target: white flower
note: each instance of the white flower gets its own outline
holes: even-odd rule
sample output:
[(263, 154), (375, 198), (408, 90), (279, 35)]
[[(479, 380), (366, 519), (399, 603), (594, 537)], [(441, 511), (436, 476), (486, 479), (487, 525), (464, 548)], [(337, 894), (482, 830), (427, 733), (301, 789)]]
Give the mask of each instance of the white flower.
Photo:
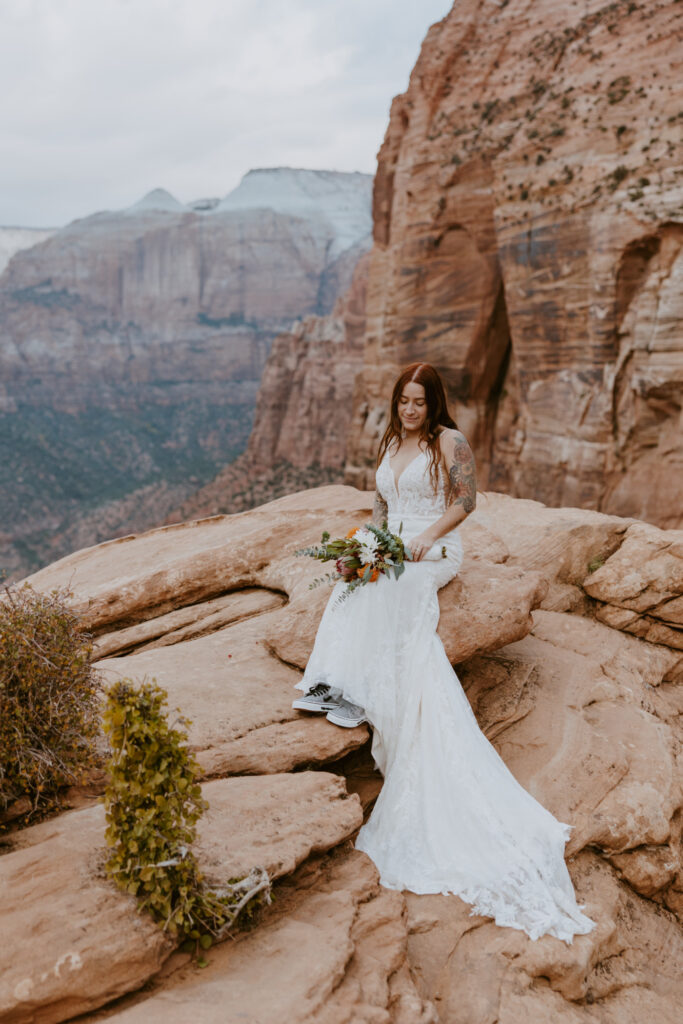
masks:
[(360, 545), (360, 549), (359, 556), (363, 564), (368, 564), (374, 562), (379, 546), (378, 538), (370, 531), (365, 529), (360, 529), (355, 533), (354, 538)]

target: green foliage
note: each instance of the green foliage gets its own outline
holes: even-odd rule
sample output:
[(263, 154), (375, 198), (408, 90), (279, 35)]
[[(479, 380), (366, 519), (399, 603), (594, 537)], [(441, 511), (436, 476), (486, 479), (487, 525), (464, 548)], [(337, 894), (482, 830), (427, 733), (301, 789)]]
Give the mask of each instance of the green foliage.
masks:
[(609, 185), (610, 191), (615, 191), (618, 186), (628, 175), (630, 173), (628, 168), (624, 165), (618, 165), (611, 173), (609, 177), (610, 178)]
[(587, 571), (590, 575), (604, 565), (604, 558), (597, 556), (588, 563)]
[[(198, 764), (188, 748), (185, 729), (169, 725), (165, 711), (166, 693), (152, 681), (137, 688), (126, 678), (108, 688), (103, 724), (112, 749), (107, 787), (103, 798), (107, 817), (106, 841), (111, 850), (105, 869), (120, 887), (137, 898), (140, 909), (148, 911), (165, 929), (206, 950), (212, 937), (221, 937), (243, 911), (249, 915), (259, 901), (269, 901), (270, 885), (266, 872), (257, 868), (242, 880), (232, 880), (218, 890), (206, 886), (191, 847), (196, 837), (196, 823), (208, 805), (201, 795)], [(190, 723), (179, 717), (176, 721), (181, 727)]]
[(631, 80), (630, 76), (620, 76), (611, 82), (608, 88), (608, 102), (613, 105), (623, 100), (630, 90), (631, 84)]
[(91, 636), (82, 630), (76, 615), (68, 605), (69, 591), (57, 589), (48, 595), (38, 593), (27, 584), (6, 589), (0, 604), (0, 809), (5, 810), (9, 803), (26, 797), (31, 802), (30, 815), (50, 805), (58, 788), (79, 781), (95, 761), (95, 741), (99, 728), (99, 683), (91, 662), (92, 655)]
[(216, 328), (229, 327), (247, 327), (254, 330), (258, 330), (259, 326), (258, 322), (254, 320), (246, 318), (243, 313), (238, 312), (234, 312), (225, 317), (212, 317), (203, 312), (199, 312), (196, 317), (197, 322), (202, 325)]
[(5, 543), (0, 542), (0, 563), (13, 576), (27, 575), (80, 545), (74, 528), (102, 505), (126, 499), (126, 510), (115, 506), (112, 513), (124, 519), (109, 519), (112, 531), (136, 518), (141, 523), (149, 514), (148, 486), (153, 485), (157, 513), (162, 505), (166, 512), (190, 488), (198, 489), (244, 450), (250, 431), (254, 404), (249, 385), (235, 389), (234, 382), (223, 382), (214, 396), (178, 394), (178, 386), (157, 380), (152, 384), (128, 384), (123, 403), (114, 385), (92, 394), (87, 403), (69, 412), (52, 408), (38, 385), (18, 388), (16, 412), (0, 411), (0, 520)]

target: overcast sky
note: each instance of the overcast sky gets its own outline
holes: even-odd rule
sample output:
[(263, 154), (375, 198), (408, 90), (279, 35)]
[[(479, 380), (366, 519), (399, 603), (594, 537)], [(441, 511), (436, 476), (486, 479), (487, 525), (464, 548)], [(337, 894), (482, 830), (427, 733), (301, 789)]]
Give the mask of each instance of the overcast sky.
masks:
[(125, 207), (154, 187), (165, 187), (181, 201), (228, 193), (250, 167), (287, 166), (373, 172), (393, 95), (404, 90), (428, 26), (448, 12), (453, 0), (0, 0), (0, 225), (58, 226), (98, 210)]

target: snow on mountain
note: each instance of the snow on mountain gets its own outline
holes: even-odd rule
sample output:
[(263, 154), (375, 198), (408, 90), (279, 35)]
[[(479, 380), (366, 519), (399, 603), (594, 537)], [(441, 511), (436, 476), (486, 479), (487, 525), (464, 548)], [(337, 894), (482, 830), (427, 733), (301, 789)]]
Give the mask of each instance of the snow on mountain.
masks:
[(56, 232), (59, 228), (32, 228), (0, 226), (0, 274), (2, 273), (12, 256), (18, 251), (29, 248), (45, 240)]
[(332, 255), (336, 255), (367, 237), (372, 229), (371, 201), (373, 175), (356, 172), (341, 172), (280, 167), (250, 170), (242, 179), (239, 185), (209, 212), (216, 213), (255, 208), (268, 208), (280, 213), (316, 220), (325, 219), (334, 229), (335, 239)]
[[(186, 212), (198, 213), (203, 216), (268, 209), (278, 213), (305, 219), (334, 237), (329, 253), (332, 259), (369, 237), (372, 229), (372, 175), (358, 172), (344, 172), (277, 167), (250, 170), (234, 190), (222, 198), (199, 198), (184, 204), (163, 188), (155, 188), (135, 203), (119, 212), (127, 216), (138, 216), (159, 211), (178, 214)], [(116, 212), (105, 211), (95, 216), (106, 219), (117, 216)]]

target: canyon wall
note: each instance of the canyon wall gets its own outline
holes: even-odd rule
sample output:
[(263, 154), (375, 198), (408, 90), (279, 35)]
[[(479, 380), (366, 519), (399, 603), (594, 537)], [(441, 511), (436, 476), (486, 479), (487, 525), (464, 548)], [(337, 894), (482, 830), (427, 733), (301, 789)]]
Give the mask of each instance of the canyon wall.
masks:
[(167, 516), (166, 522), (176, 522), (221, 513), (241, 511), (299, 489), (323, 483), (342, 482), (347, 455), (347, 443), (352, 414), (352, 402), (356, 377), (362, 367), (368, 260), (366, 252), (356, 263), (350, 288), (336, 303), (332, 314), (323, 317), (312, 315), (297, 322), (274, 340), (265, 366), (257, 399), (252, 430), (245, 453)]
[(372, 486), (375, 454), (392, 380), (399, 366), (418, 359), (435, 363), (446, 381), (453, 413), (475, 448), (481, 486), (558, 505), (573, 505), (640, 517), (668, 528), (682, 524), (683, 434), (680, 417), (683, 388), (683, 112), (680, 96), (683, 8), (676, 0), (559, 3), (555, 0), (458, 0), (445, 18), (429, 30), (406, 92), (395, 98), (374, 184), (374, 241), (369, 268), (364, 364), (355, 392), (346, 481), (359, 487)]
[(258, 386), (272, 340), (301, 316), (330, 313), (339, 294), (348, 288), (357, 258), (369, 247), (371, 178), (367, 175), (277, 168), (250, 172), (231, 195), (184, 205), (159, 188), (125, 210), (101, 212), (71, 223), (42, 242), (14, 254), (0, 280), (0, 569), (16, 576), (73, 549), (154, 524), (244, 450), (249, 434)]

